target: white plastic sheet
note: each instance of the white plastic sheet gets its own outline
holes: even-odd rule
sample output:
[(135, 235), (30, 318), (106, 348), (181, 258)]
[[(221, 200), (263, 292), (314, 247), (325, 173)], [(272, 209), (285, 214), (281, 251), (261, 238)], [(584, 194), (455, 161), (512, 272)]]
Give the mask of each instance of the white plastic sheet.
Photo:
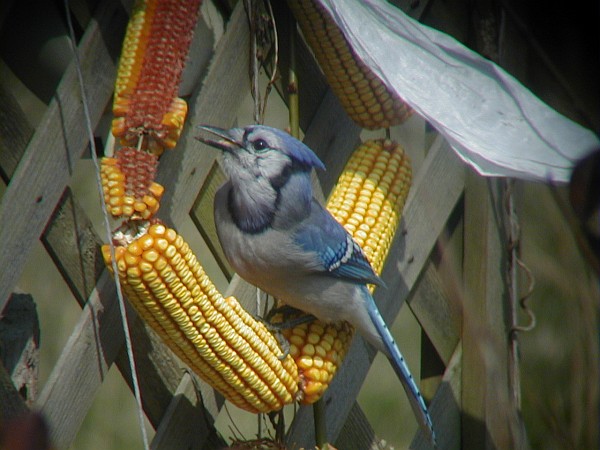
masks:
[(400, 10), (382, 0), (319, 0), (330, 13), (360, 58), (393, 90), (444, 135), (461, 158), (484, 176), (507, 176), (530, 180), (554, 182), (568, 182), (574, 163), (596, 147), (600, 147), (600, 142), (594, 133), (563, 116), (545, 104), (500, 67), (470, 50), (448, 35), (423, 25), (407, 16)]

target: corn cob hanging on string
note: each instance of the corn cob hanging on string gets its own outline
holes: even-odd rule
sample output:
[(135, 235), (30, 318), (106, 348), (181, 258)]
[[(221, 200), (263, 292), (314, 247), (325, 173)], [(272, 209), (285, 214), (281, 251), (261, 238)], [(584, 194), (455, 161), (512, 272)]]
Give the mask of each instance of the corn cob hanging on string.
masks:
[(113, 109), (113, 135), (121, 139), (123, 145), (137, 147), (140, 137), (146, 138), (142, 147), (160, 155), (165, 148), (174, 148), (182, 130), (188, 106), (185, 101), (177, 97), (181, 77), (198, 14), (200, 0), (138, 0), (134, 6), (125, 36), (116, 82)]
[(154, 181), (159, 156), (166, 148), (174, 148), (183, 127), (188, 106), (184, 100), (176, 97), (179, 84), (198, 14), (200, 0), (183, 1), (173, 0), (138, 0), (133, 8), (125, 37), (115, 85), (112, 132), (124, 147), (116, 151), (113, 158), (103, 157), (101, 164), (101, 175), (105, 202), (111, 215), (116, 218), (149, 219), (157, 212), (164, 188)]
[(332, 90), (340, 101), (350, 118), (362, 128), (372, 129), (387, 128), (404, 122), (412, 113), (412, 109), (394, 92), (388, 89), (385, 85), (356, 55), (341, 31), (318, 0), (287, 0), (289, 5), (301, 29), (305, 39), (311, 48)]
[[(411, 182), (412, 174), (408, 157), (397, 143), (387, 139), (365, 141), (352, 154), (327, 202), (327, 208), (362, 247), (375, 272), (380, 275), (398, 225)], [(290, 354), (297, 363), (304, 395), (301, 403), (313, 403), (321, 397), (329, 385), (350, 346), (353, 330), (346, 322), (326, 324), (316, 321), (310, 324), (304, 324), (282, 332), (290, 343)], [(369, 289), (373, 291), (375, 286), (371, 285)]]

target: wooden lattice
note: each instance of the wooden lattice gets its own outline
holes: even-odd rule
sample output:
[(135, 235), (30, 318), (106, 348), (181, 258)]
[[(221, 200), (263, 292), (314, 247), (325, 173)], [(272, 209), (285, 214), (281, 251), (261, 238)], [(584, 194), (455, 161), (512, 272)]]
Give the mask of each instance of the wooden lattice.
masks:
[[(19, 109), (2, 90), (2, 122), (11, 122), (10, 151), (1, 153), (0, 167), (11, 181), (2, 199), (0, 216), (0, 312), (6, 304), (36, 240), (40, 237), (83, 309), (78, 322), (35, 406), (45, 414), (52, 428), (52, 438), (57, 448), (67, 448), (73, 441), (107, 371), (114, 362), (131, 385), (114, 287), (102, 264), (98, 244), (104, 240), (98, 237), (68, 188), (74, 165), (87, 145), (77, 78), (73, 65), (66, 72), (39, 128), (30, 131), (18, 111), (6, 112), (8, 108)], [(388, 287), (377, 291), (375, 298), (385, 319), (391, 323), (406, 300), (423, 329), (423, 337), (431, 353), (422, 355), (424, 368), (437, 368), (438, 381), (424, 383), (441, 448), (461, 447), (461, 404), (468, 405), (473, 413), (489, 424), (513, 413), (485, 408), (490, 393), (462, 389), (466, 380), (480, 379), (483, 386), (492, 375), (481, 361), (481, 348), (461, 323), (460, 314), (448, 299), (435, 263), (430, 259), (440, 235), (459, 236), (461, 229), (456, 216), (465, 188), (465, 168), (442, 138), (432, 133), (431, 145), (423, 151), (401, 225), (382, 276)], [(177, 150), (162, 156), (157, 181), (168, 187), (158, 216), (178, 227), (192, 215), (198, 224), (207, 214), (196, 209), (207, 200), (198, 198), (208, 178), (213, 177), (214, 157), (207, 155), (194, 138), (196, 124), (232, 125), (248, 86), (248, 58), (249, 32), (242, 2), (238, 2), (213, 57), (213, 62), (198, 93), (190, 103), (191, 115)], [(176, 359), (139, 319), (130, 320), (146, 416), (157, 430), (152, 448), (204, 448), (205, 443), (221, 444), (211, 423), (221, 413), (222, 399), (204, 384), (200, 403), (191, 375), (182, 373)], [(305, 47), (299, 46), (299, 77), (304, 88), (301, 98), (301, 125), (305, 132), (305, 141), (322, 158), (328, 169), (319, 180), (323, 194), (329, 192), (361, 131), (344, 113)], [(375, 436), (356, 399), (375, 354), (364, 345), (353, 345), (345, 363), (326, 395), (327, 425), (330, 440), (343, 448), (367, 448)], [(78, 46), (94, 124), (98, 121), (113, 92), (115, 63), (127, 17), (108, 2), (100, 7)], [(486, 230), (501, 229), (494, 212), (498, 198), (470, 175), (471, 191), (467, 191), (466, 202), (473, 202), (473, 216), (465, 216), (465, 230), (476, 229), (475, 223), (485, 223)], [(494, 336), (506, 347), (504, 335), (507, 325), (502, 318), (492, 317), (494, 301), (502, 301), (501, 280), (492, 277), (484, 284), (471, 277), (468, 287), (485, 300), (485, 307), (471, 306), (483, 323), (493, 323)], [(497, 250), (502, 243), (494, 240), (494, 235), (473, 232), (473, 239), (464, 245), (465, 268), (478, 267), (486, 274), (495, 273), (491, 261), (503, 257), (495, 253), (479, 258), (481, 247)], [(307, 448), (314, 446), (311, 408), (301, 407), (288, 433), (287, 442)], [(227, 294), (234, 294), (250, 312), (255, 312), (255, 291), (234, 275)], [(287, 45), (286, 16), (280, 4), (275, 10), (280, 17), (280, 47)], [(428, 448), (419, 433), (413, 448)], [(509, 431), (500, 429), (494, 433), (510, 437)]]

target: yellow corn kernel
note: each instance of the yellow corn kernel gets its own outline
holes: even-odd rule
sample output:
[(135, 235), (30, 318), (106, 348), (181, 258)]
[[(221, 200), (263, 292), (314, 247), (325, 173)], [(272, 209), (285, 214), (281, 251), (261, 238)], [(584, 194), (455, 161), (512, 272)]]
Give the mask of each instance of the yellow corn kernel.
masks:
[[(265, 412), (277, 410), (297, 399), (300, 394), (297, 366), (290, 355), (280, 361), (281, 351), (276, 340), (263, 324), (248, 314), (233, 297), (223, 298), (208, 278), (187, 244), (175, 231), (159, 223), (148, 226), (147, 222), (140, 224), (130, 223), (116, 233), (120, 244), (115, 251), (123, 291), (143, 319), (159, 334), (170, 348), (204, 380), (222, 393), (224, 397), (239, 407), (252, 412)], [(106, 244), (102, 249), (106, 264), (111, 269), (110, 247)]]
[(136, 146), (141, 136), (145, 137), (142, 144), (143, 148), (159, 156), (165, 148), (174, 148), (181, 133), (187, 111), (187, 104), (177, 96), (180, 80), (197, 18), (200, 0), (179, 1), (169, 0), (138, 0), (133, 9), (124, 40), (115, 86), (113, 109), (114, 118), (112, 126), (113, 135), (121, 139), (122, 146)]
[[(385, 139), (366, 141), (356, 149), (347, 163), (327, 203), (328, 209), (362, 247), (375, 272), (380, 275), (398, 224), (411, 183), (411, 171), (409, 159), (401, 147), (395, 142)], [(290, 353), (296, 362), (302, 382), (301, 388), (304, 393), (302, 403), (312, 403), (318, 400), (328, 387), (350, 345), (353, 332), (352, 326), (344, 322), (325, 324), (318, 320), (308, 325), (304, 324), (289, 330), (284, 330), (284, 334), (290, 343)], [(370, 291), (375, 288), (371, 284)]]
[(369, 129), (387, 128), (405, 121), (412, 113), (412, 109), (392, 91), (388, 90), (384, 83), (363, 63), (357, 57), (342, 33), (326, 10), (316, 0), (288, 0), (288, 4), (296, 19), (308, 44), (312, 49), (333, 91), (348, 114), (359, 126)]
[(290, 354), (297, 364), (301, 382), (301, 389), (304, 394), (301, 401), (304, 404), (311, 404), (318, 400), (323, 394), (329, 385), (349, 348), (353, 334), (353, 329), (348, 323), (344, 322), (325, 324), (319, 321), (315, 321), (309, 324), (303, 324), (282, 332), (290, 344)]
[(387, 139), (378, 139), (364, 142), (353, 153), (329, 198), (327, 208), (361, 246), (376, 273), (381, 272), (396, 229), (399, 223), (406, 198), (410, 188), (412, 175), (409, 158), (399, 144)]

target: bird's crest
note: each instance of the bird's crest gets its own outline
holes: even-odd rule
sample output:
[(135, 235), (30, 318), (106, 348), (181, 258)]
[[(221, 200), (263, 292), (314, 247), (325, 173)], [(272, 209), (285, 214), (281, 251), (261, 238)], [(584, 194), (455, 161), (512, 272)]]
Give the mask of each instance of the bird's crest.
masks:
[(274, 149), (279, 151), (286, 155), (296, 162), (308, 168), (317, 168), (325, 171), (325, 165), (310, 148), (284, 131), (271, 127), (260, 125), (254, 125), (244, 128), (243, 146), (250, 149), (254, 143), (256, 149), (256, 143), (263, 141), (268, 148)]

